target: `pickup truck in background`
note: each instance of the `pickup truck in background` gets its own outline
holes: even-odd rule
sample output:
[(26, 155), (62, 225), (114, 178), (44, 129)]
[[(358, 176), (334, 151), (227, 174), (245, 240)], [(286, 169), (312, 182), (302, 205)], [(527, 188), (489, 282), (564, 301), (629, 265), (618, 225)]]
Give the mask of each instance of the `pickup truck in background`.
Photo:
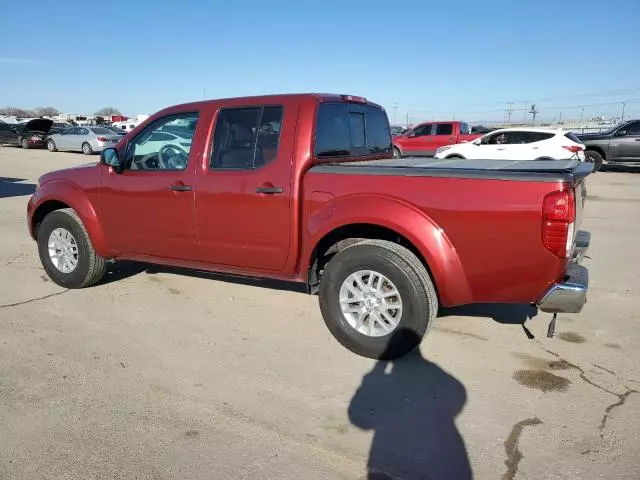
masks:
[(468, 123), (456, 121), (449, 121), (447, 122), (428, 122), (420, 124), (410, 128), (401, 135), (394, 136), (393, 140), (394, 148), (393, 153), (396, 158), (412, 156), (434, 156), (437, 150), (443, 146), (472, 141), (482, 136), (482, 133), (471, 133)]
[(576, 136), (585, 144), (585, 156), (587, 160), (595, 165), (595, 170), (599, 170), (605, 162), (613, 164), (638, 164), (640, 161), (640, 120), (632, 120), (620, 124), (605, 132), (598, 134), (581, 134)]
[(588, 290), (587, 269), (579, 264), (589, 243), (589, 233), (579, 231), (585, 196), (584, 180), (592, 166), (576, 161), (533, 162), (449, 160), (440, 164), (417, 159), (390, 159), (393, 147), (387, 116), (380, 106), (350, 95), (295, 94), (205, 101), (174, 106), (156, 113), (119, 142), (116, 148), (104, 149), (99, 163), (44, 174), (28, 204), (28, 225), (45, 271), (56, 284), (68, 288), (88, 287), (101, 281), (108, 261), (124, 259), (245, 276), (273, 278), (306, 283), (309, 293), (318, 294), (323, 320), (336, 339), (353, 352), (370, 358), (396, 358), (414, 349), (433, 324), (439, 307), (491, 302), (535, 304), (545, 312), (580, 312)]

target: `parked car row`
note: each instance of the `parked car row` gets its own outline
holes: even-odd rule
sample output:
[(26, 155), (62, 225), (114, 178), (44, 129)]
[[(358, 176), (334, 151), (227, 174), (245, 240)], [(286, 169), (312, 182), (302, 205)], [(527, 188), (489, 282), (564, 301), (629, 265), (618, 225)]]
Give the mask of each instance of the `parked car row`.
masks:
[(524, 128), (518, 127), (493, 130), (483, 133), (473, 133), (465, 122), (428, 122), (417, 125), (393, 137), (394, 157), (416, 157), (427, 156), (439, 159), (449, 159), (453, 158), (468, 159), (555, 160), (576, 159), (594, 164), (594, 170), (599, 170), (605, 162), (617, 164), (627, 164), (640, 162), (640, 120), (632, 120), (623, 123), (601, 134), (576, 134), (567, 130), (543, 128)]
[(58, 132), (69, 126), (67, 124), (57, 123), (49, 119), (33, 119), (24, 123), (6, 123), (0, 120), (0, 144), (16, 145), (26, 149), (31, 148), (41, 148), (45, 146), (47, 139), (50, 134)]

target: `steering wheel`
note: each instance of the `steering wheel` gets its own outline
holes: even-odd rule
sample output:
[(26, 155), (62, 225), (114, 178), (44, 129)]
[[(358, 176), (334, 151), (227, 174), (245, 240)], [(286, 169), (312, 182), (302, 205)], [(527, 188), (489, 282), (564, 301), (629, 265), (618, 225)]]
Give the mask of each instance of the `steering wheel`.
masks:
[(158, 153), (158, 162), (161, 169), (182, 169), (186, 168), (188, 157), (187, 152), (175, 144), (165, 144), (160, 149)]

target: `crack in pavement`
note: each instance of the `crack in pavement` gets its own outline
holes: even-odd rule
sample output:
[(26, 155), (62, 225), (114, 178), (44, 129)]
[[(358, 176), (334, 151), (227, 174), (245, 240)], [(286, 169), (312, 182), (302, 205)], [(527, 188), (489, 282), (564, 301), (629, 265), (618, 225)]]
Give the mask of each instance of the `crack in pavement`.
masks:
[(618, 396), (618, 401), (610, 405), (606, 408), (602, 419), (599, 427), (601, 439), (604, 439), (604, 429), (606, 425), (609, 415), (614, 408), (620, 407), (624, 405), (628, 397), (633, 393), (638, 393), (638, 391), (624, 387), (628, 389), (626, 392)]
[(508, 470), (502, 475), (502, 480), (513, 480), (518, 470), (520, 462), (524, 456), (519, 448), (519, 441), (525, 426), (534, 426), (544, 423), (537, 417), (533, 417), (519, 422), (514, 425), (511, 432), (504, 443), (505, 451), (507, 458), (504, 463)]
[(545, 349), (543, 350), (561, 360), (568, 366), (576, 370), (580, 373), (580, 378), (585, 382), (589, 384), (598, 389), (615, 396), (619, 395), (595, 383), (586, 377), (585, 371), (577, 365), (571, 363), (566, 360), (562, 359), (560, 355), (550, 350)]
[(65, 290), (42, 296), (19, 302), (4, 305), (0, 305), (0, 309), (19, 306), (46, 299), (61, 295), (65, 293), (69, 292), (69, 289), (65, 289)]
[(449, 333), (457, 335), (463, 336), (480, 340), (488, 341), (489, 338), (472, 333), (463, 331), (456, 330), (438, 326), (434, 326), (432, 330), (439, 331), (445, 333)]
[(617, 377), (617, 374), (613, 371), (599, 365), (594, 363), (592, 363), (593, 366), (597, 368), (607, 372), (611, 374), (612, 375)]
[[(570, 367), (575, 369), (580, 372), (580, 378), (587, 383), (597, 388), (618, 398), (618, 401), (607, 406), (604, 413), (599, 426), (601, 440), (604, 440), (604, 429), (610, 414), (613, 409), (623, 406), (629, 396), (633, 393), (640, 393), (639, 391), (630, 388), (623, 384), (623, 385), (626, 390), (623, 394), (618, 394), (603, 387), (586, 378), (584, 370), (580, 367), (561, 358), (560, 355), (552, 351), (545, 349), (546, 352), (565, 362)], [(617, 375), (612, 371), (599, 366), (600, 365), (593, 364), (595, 367), (600, 368), (608, 372), (617, 377)], [(593, 450), (589, 453), (598, 451)], [(630, 381), (637, 382), (634, 380), (627, 380)]]

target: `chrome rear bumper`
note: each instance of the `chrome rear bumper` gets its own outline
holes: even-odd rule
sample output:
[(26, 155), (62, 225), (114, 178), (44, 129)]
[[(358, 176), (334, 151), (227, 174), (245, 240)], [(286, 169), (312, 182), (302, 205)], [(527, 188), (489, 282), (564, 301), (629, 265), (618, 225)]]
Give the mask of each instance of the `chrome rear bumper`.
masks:
[(568, 265), (565, 278), (563, 282), (552, 285), (549, 289), (537, 303), (538, 308), (543, 312), (554, 313), (577, 313), (581, 311), (587, 300), (588, 284), (588, 269), (580, 264), (582, 261), (589, 246), (590, 240), (590, 233), (585, 231), (580, 231), (576, 237), (574, 252), (572, 258), (571, 263)]

